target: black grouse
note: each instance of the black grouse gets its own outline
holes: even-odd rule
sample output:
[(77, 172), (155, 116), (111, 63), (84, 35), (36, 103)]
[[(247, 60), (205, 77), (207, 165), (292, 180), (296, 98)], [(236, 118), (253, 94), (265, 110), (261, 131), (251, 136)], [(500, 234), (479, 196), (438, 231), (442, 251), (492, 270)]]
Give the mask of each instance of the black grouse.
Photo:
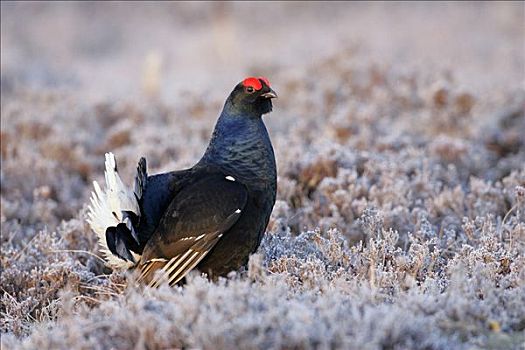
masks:
[(144, 157), (139, 162), (133, 191), (125, 186), (118, 175), (115, 157), (110, 153), (106, 154), (106, 187), (103, 191), (95, 181), (88, 216), (88, 222), (99, 237), (99, 242), (110, 266), (116, 267), (139, 268), (141, 274), (140, 279), (154, 287), (165, 281), (172, 285), (180, 282), (190, 270), (196, 268), (212, 277), (221, 276), (246, 264), (249, 257), (259, 246), (275, 202), (277, 182), (274, 150), (261, 116), (272, 111), (272, 98), (278, 97), (265, 77), (249, 77), (237, 85), (227, 99), (204, 155), (196, 165), (189, 169), (148, 176)]

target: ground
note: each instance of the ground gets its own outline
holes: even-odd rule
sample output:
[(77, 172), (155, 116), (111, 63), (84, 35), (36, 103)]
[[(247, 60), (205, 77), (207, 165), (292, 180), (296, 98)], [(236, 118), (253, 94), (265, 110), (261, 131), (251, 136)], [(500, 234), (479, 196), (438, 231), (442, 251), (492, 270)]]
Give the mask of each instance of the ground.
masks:
[[(214, 349), (522, 349), (525, 341), (525, 14), (524, 3), (161, 3), (1, 3), (1, 343), (3, 349), (144, 349), (191, 348)], [(137, 286), (132, 274), (109, 270), (101, 259), (95, 236), (86, 225), (86, 206), (94, 180), (103, 181), (104, 152), (115, 152), (123, 178), (130, 183), (139, 157), (147, 156), (151, 174), (190, 166), (202, 155), (221, 106), (234, 85), (248, 75), (266, 75), (279, 95), (272, 113), (264, 117), (275, 149), (278, 166), (278, 198), (263, 243), (246, 268), (214, 283), (193, 273), (184, 287), (151, 289)]]

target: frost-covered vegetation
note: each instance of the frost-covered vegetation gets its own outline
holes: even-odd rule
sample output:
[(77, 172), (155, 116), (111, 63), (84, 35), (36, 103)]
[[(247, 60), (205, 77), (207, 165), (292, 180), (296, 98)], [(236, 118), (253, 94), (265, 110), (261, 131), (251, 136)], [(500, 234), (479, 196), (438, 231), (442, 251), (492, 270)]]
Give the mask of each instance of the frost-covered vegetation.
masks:
[[(136, 348), (270, 349), (521, 349), (525, 341), (525, 75), (524, 3), (442, 4), (297, 4), (293, 3), (225, 4), (184, 3), (170, 4), (31, 4), (2, 2), (1, 197), (1, 321), (2, 349)], [(147, 156), (151, 173), (190, 166), (203, 152), (223, 101), (237, 81), (250, 74), (266, 74), (280, 97), (272, 114), (265, 117), (275, 147), (279, 177), (278, 198), (264, 242), (245, 270), (213, 283), (194, 273), (184, 287), (151, 289), (136, 286), (133, 274), (110, 271), (100, 259), (96, 239), (85, 223), (85, 207), (93, 180), (103, 179), (103, 153), (110, 150), (116, 154), (122, 174), (129, 182), (140, 155)]]

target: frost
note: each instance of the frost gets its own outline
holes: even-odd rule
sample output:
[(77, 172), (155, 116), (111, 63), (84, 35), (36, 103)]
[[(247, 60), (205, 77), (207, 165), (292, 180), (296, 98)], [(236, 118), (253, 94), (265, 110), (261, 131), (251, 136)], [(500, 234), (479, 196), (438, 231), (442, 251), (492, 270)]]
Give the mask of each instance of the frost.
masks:
[[(71, 348), (333, 349), (518, 349), (525, 341), (525, 166), (523, 66), (523, 3), (454, 4), (431, 8), (393, 4), (361, 5), (345, 3), (333, 4), (226, 4), (172, 3), (139, 9), (116, 4), (38, 4), (2, 4), (1, 223), (0, 329), (2, 349)], [(278, 163), (278, 198), (262, 243), (245, 268), (213, 282), (193, 271), (184, 287), (151, 289), (137, 285), (133, 273), (115, 273), (103, 265), (95, 236), (84, 221), (91, 181), (103, 179), (103, 152), (114, 151), (124, 180), (130, 182), (139, 156), (147, 156), (150, 174), (191, 166), (204, 150), (218, 112), (228, 91), (246, 74), (268, 75), (279, 95), (272, 114), (264, 117), (273, 142)], [(442, 62), (447, 56), (454, 56), (455, 62)], [(143, 73), (138, 52), (145, 58)]]

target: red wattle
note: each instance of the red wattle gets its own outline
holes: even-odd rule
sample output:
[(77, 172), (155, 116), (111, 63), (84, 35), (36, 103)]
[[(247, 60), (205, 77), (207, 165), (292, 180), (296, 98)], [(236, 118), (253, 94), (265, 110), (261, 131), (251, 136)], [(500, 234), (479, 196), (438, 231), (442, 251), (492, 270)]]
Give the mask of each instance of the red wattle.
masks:
[(245, 79), (244, 79), (242, 83), (244, 87), (251, 87), (255, 89), (255, 90), (259, 90), (262, 89), (262, 85), (261, 81), (257, 78), (253, 77), (249, 77)]

